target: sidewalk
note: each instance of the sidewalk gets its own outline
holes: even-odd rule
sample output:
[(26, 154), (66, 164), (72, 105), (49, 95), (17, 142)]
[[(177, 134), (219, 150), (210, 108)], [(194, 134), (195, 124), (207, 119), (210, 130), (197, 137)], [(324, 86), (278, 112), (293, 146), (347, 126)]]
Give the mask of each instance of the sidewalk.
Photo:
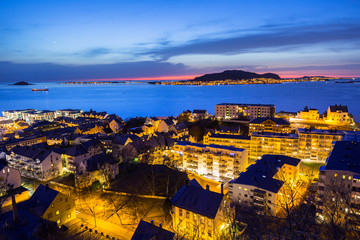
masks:
[[(80, 231), (84, 231), (91, 232), (88, 230), (92, 229), (92, 230), (91, 234), (100, 237), (103, 235), (104, 240), (108, 234), (109, 238), (107, 239), (113, 239), (126, 240), (131, 239), (132, 236), (135, 230), (136, 226), (129, 226), (129, 228), (125, 228), (121, 226), (110, 223), (100, 219), (96, 218), (96, 226), (95, 228), (94, 217), (77, 211), (77, 218), (69, 223), (68, 226), (70, 227), (76, 225), (77, 225), (77, 229)], [(95, 233), (95, 230), (97, 230), (97, 233)], [(82, 228), (81, 224), (83, 224)]]

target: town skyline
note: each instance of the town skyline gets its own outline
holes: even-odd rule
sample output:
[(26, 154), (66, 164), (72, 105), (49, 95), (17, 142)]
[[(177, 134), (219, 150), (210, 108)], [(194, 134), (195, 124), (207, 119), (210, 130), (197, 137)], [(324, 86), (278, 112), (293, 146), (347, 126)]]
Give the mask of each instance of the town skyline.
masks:
[(94, 79), (115, 80), (183, 80), (210, 73), (234, 69), (262, 73), (272, 72), (278, 74), (283, 78), (310, 75), (323, 75), (331, 77), (359, 77), (359, 56), (360, 30), (358, 13), (360, 9), (358, 1), (297, 1), (293, 2), (281, 1), (274, 2), (260, 1), (249, 3), (230, 1), (225, 3), (184, 1), (176, 3), (169, 3), (158, 1), (136, 3), (111, 1), (105, 4), (94, 1), (51, 3), (38, 1), (36, 4), (23, 1), (13, 1), (3, 2), (0, 11), (2, 24), (1, 33), (0, 81), (5, 82), (22, 80), (41, 81), (90, 80)]

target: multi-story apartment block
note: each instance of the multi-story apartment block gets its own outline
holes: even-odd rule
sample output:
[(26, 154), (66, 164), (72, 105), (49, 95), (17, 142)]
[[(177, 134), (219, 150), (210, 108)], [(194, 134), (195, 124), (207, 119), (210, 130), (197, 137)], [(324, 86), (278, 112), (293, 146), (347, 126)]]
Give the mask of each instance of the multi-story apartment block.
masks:
[(296, 118), (308, 120), (318, 120), (320, 119), (320, 115), (317, 109), (305, 109), (297, 113)]
[(333, 142), (342, 140), (344, 133), (343, 131), (331, 130), (304, 129), (298, 129), (299, 139), (299, 144), (298, 157), (304, 161), (324, 163), (328, 157), (331, 150)]
[(253, 207), (260, 212), (273, 215), (277, 215), (284, 205), (284, 201), (289, 201), (294, 200), (296, 196), (288, 196), (291, 188), (296, 185), (299, 171), (300, 159), (290, 157), (281, 155), (264, 155), (261, 159), (256, 161), (257, 162), (247, 168), (246, 172), (241, 173), (239, 177), (229, 182), (229, 196), (231, 201), (235, 204), (251, 207)]
[(275, 115), (275, 105), (269, 104), (245, 104), (225, 103), (220, 103), (222, 104), (217, 104), (215, 107), (215, 118), (222, 119), (229, 119), (243, 117), (250, 119), (253, 119), (259, 117), (274, 117)]
[(253, 132), (251, 136), (250, 152), (249, 157), (249, 162), (254, 162), (258, 159), (260, 159), (263, 155), (267, 154), (271, 154), (284, 155), (292, 157), (298, 157), (298, 150), (299, 138), (297, 134), (278, 133), (262, 132)]
[(265, 132), (284, 133), (289, 133), (291, 132), (291, 128), (290, 123), (286, 120), (282, 118), (259, 117), (254, 119), (249, 122), (249, 135), (254, 132)]
[(84, 110), (76, 109), (62, 109), (60, 110), (56, 110), (55, 113), (55, 118), (60, 117), (67, 117), (74, 118), (74, 119), (80, 116), (80, 115), (83, 111)]
[(343, 221), (347, 217), (350, 221), (353, 216), (360, 216), (360, 166), (359, 162), (360, 156), (360, 143), (351, 141), (339, 141), (336, 142), (331, 154), (327, 161), (327, 165), (320, 168), (317, 196), (317, 215), (320, 220), (328, 221), (332, 219), (339, 222)]
[(213, 134), (209, 132), (208, 134), (204, 136), (204, 144), (207, 145), (213, 144), (217, 145), (226, 146), (232, 146), (236, 148), (239, 148), (246, 149), (249, 153), (250, 149), (250, 144), (251, 140), (250, 136), (236, 135), (226, 134), (228, 133), (223, 134), (217, 133), (218, 134)]
[(29, 146), (41, 143), (47, 142), (47, 140), (46, 136), (30, 136), (32, 137), (18, 138), (14, 139), (10, 141), (6, 142), (5, 146), (7, 150), (9, 150), (17, 146)]
[(333, 106), (329, 106), (327, 112), (327, 117), (326, 121), (330, 123), (341, 124), (348, 124), (350, 120), (347, 106), (335, 105)]
[(247, 151), (244, 149), (215, 145), (207, 145), (199, 144), (188, 142), (177, 142), (174, 146), (174, 151), (176, 157), (181, 164), (182, 161), (182, 167), (187, 170), (206, 175), (209, 174), (221, 178), (232, 178), (237, 175), (241, 172), (244, 171), (247, 166)]
[(6, 159), (10, 167), (12, 167), (19, 170), (20, 174), (23, 176), (37, 179), (41, 181), (46, 181), (56, 177), (62, 174), (62, 164), (61, 155), (52, 150), (45, 149), (40, 146), (34, 145), (36, 146), (19, 146), (12, 148), (6, 156)]
[(36, 109), (26, 109), (24, 110), (12, 110), (4, 111), (2, 112), (3, 116), (7, 119), (17, 120), (18, 119), (25, 120), (25, 118), (24, 114), (27, 113), (31, 113), (36, 112)]
[(208, 189), (204, 190), (194, 178), (191, 182), (181, 187), (171, 199), (172, 207), (172, 211), (173, 229), (178, 236), (183, 236), (187, 239), (218, 239), (222, 230), (227, 230), (224, 227), (224, 222), (225, 208), (230, 206), (226, 204), (223, 193), (219, 194), (220, 193), (213, 192)]
[(203, 120), (201, 119), (206, 119), (210, 116), (208, 112), (206, 111), (208, 110), (203, 110), (195, 109), (197, 110), (193, 110), (192, 114), (192, 118), (194, 121)]
[(36, 121), (44, 121), (42, 120), (50, 121), (50, 122), (54, 121), (55, 117), (55, 111), (45, 110), (40, 110), (42, 111), (28, 112), (24, 112), (23, 114), (25, 122), (32, 123)]

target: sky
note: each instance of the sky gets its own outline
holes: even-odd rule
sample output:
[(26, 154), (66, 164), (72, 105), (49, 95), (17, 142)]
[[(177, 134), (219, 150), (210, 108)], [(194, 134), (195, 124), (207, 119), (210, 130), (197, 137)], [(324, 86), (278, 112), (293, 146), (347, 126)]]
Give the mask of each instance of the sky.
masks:
[(360, 0), (303, 0), (281, 1), (259, 0), (247, 1), (213, 0), (151, 1), (139, 0), (135, 1), (89, 0), (35, 1), (1, 0), (0, 5), (0, 82), (23, 81), (54, 81), (99, 79), (103, 80), (148, 79), (190, 79), (203, 74), (235, 69), (260, 73), (272, 72), (284, 77), (298, 77), (307, 75), (343, 76), (360, 77)]

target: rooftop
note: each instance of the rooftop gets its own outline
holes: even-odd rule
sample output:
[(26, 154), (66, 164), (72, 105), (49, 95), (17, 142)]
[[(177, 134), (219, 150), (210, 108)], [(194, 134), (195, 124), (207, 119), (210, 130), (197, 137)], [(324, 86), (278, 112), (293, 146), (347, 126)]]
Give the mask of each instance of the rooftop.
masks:
[(360, 144), (359, 142), (349, 141), (337, 141), (331, 154), (327, 161), (327, 165), (325, 166), (324, 170), (333, 170), (348, 171), (353, 172), (357, 174), (360, 174)]

